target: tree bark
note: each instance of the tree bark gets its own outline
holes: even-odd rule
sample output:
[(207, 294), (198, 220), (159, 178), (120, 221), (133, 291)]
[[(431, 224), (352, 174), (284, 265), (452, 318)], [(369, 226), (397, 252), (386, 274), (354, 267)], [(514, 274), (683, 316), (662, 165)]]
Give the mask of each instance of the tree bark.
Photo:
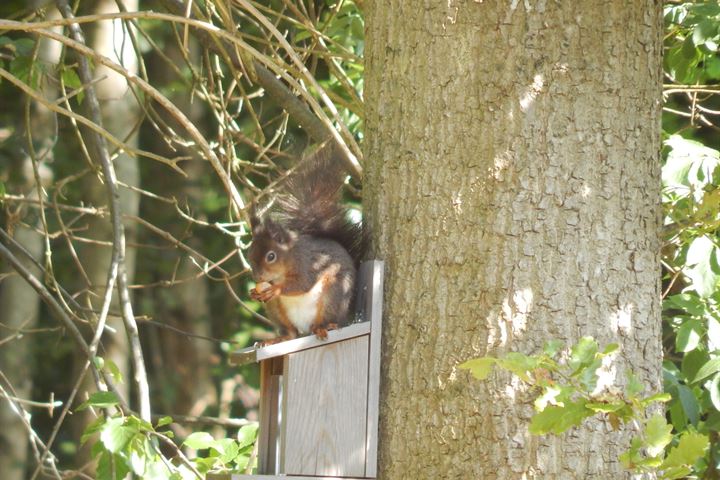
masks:
[[(22, 400), (33, 400), (32, 350), (36, 335), (24, 333), (36, 327), (40, 305), (40, 299), (33, 287), (10, 267), (0, 272), (9, 275), (0, 281), (0, 321), (3, 327), (0, 344), (0, 369), (10, 385), (0, 382), (8, 393)], [(52, 153), (51, 148), (53, 132), (51, 127), (56, 121), (51, 112), (38, 103), (32, 105), (30, 132), (25, 132), (25, 136), (35, 147), (38, 158), (37, 172), (41, 183), (41, 188), (37, 186), (32, 157), (23, 158), (21, 166), (21, 184), (11, 184), (9, 188), (34, 199), (40, 199), (39, 191), (48, 187), (52, 182)], [(21, 480), (25, 478), (28, 461), (28, 445), (29, 434), (23, 421), (11, 405), (10, 400), (0, 398), (0, 471), (4, 480)], [(38, 210), (25, 206), (14, 212), (19, 216), (4, 226), (20, 245), (37, 261), (42, 262), (44, 241), (40, 231), (43, 227)], [(56, 65), (60, 57), (60, 44), (41, 39), (37, 57), (47, 64)], [(38, 277), (40, 272), (31, 261), (19, 252), (15, 252), (26, 268)], [(50, 82), (43, 82), (43, 92), (47, 98), (56, 98), (57, 92)], [(31, 412), (33, 407), (21, 405)], [(10, 386), (15, 392), (9, 391)]]
[[(95, 78), (102, 79), (94, 85), (102, 110), (102, 120), (104, 128), (133, 148), (138, 146), (137, 127), (140, 109), (125, 77), (103, 66), (98, 66), (94, 72)], [(123, 65), (130, 73), (137, 73), (137, 56), (130, 38), (120, 20), (96, 22), (88, 35), (88, 46)], [(122, 396), (129, 401), (132, 378), (130, 374), (130, 348), (125, 326), (120, 316), (109, 315), (107, 324), (115, 333), (103, 335), (103, 347), (99, 355), (116, 364), (125, 382), (117, 385)], [(112, 247), (100, 244), (88, 244), (83, 247), (81, 260), (91, 284), (90, 301), (95, 308), (100, 308), (104, 298), (112, 255)], [(140, 194), (124, 186), (137, 187), (141, 184), (138, 159), (123, 152), (118, 152), (113, 163), (118, 182), (122, 185), (119, 190), (119, 207), (122, 215), (137, 216), (139, 212)], [(124, 221), (126, 247), (124, 260), (129, 284), (134, 277), (136, 260), (136, 250), (133, 246), (136, 236), (136, 224)], [(86, 190), (87, 202), (95, 206), (107, 206), (110, 202), (107, 189), (103, 182), (110, 180), (93, 178), (88, 181)], [(111, 242), (113, 237), (113, 226), (108, 218), (95, 217), (88, 221), (89, 236), (103, 242)], [(116, 12), (118, 8), (114, 0), (104, 0), (93, 3), (92, 13), (98, 14)], [(80, 434), (92, 418), (88, 411), (76, 416), (76, 428)], [(79, 451), (78, 464), (85, 464), (90, 458), (90, 441)], [(124, 0), (123, 4), (128, 11), (138, 10), (138, 0)], [(119, 312), (120, 308), (117, 292), (114, 292), (110, 311)], [(88, 375), (85, 380), (84, 388), (90, 391), (96, 389)], [(83, 365), (86, 359), (80, 356), (77, 365)]]
[(619, 384), (627, 367), (644, 379), (648, 390), (659, 391), (661, 358), (658, 235), (660, 195), (661, 3), (650, 0), (631, 2), (459, 1), (414, 3), (403, 0), (367, 1), (366, 95), (367, 103), (365, 210), (373, 231), (376, 257), (387, 259), (386, 299), (380, 433), (380, 479), (435, 478), (470, 479), (561, 478), (622, 478), (618, 455), (629, 446), (627, 431), (614, 432), (603, 421), (591, 421), (558, 437), (531, 437), (526, 429), (532, 412), (530, 397), (510, 375), (497, 375), (487, 382), (476, 382), (455, 367), (469, 358), (513, 351), (536, 354), (550, 338), (573, 343), (586, 334), (605, 344), (616, 341), (623, 348), (612, 370)]
[[(35, 336), (21, 333), (35, 328), (39, 307), (39, 299), (34, 289), (17, 274), (13, 274), (11, 269), (1, 272), (9, 275), (0, 282), (0, 311), (2, 315), (3, 332), (2, 339), (6, 341), (0, 346), (0, 370), (14, 389), (12, 393), (5, 382), (0, 383), (9, 394), (25, 401), (32, 398), (31, 344)], [(5, 480), (23, 480), (27, 463), (28, 432), (17, 412), (11, 406), (11, 400), (0, 398), (0, 441), (0, 470)], [(14, 239), (39, 261), (43, 250), (43, 237), (29, 226), (19, 225), (15, 228)], [(18, 253), (26, 267), (37, 274), (37, 270), (31, 262)], [(19, 334), (17, 338), (9, 340), (15, 333)]]

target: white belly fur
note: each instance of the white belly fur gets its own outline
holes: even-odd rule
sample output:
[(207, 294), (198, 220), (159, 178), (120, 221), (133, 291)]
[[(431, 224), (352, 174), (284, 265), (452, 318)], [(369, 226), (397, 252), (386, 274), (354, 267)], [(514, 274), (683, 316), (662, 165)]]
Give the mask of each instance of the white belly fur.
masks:
[(311, 290), (304, 294), (299, 295), (286, 296), (282, 295), (278, 297), (285, 310), (289, 321), (297, 328), (299, 332), (304, 334), (310, 332), (310, 328), (317, 316), (318, 302), (322, 293), (323, 287), (323, 283), (321, 279), (315, 284)]

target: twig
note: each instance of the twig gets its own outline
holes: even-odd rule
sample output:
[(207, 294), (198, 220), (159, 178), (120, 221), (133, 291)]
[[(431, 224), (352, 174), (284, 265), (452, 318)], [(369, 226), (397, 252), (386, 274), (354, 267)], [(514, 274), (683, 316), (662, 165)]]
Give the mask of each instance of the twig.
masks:
[[(54, 21), (31, 24), (0, 19), (0, 29), (30, 31), (61, 43), (77, 51), (80, 59), (86, 59), (83, 63), (87, 64), (87, 58), (91, 58), (96, 62), (124, 76), (128, 81), (141, 89), (146, 95), (164, 108), (190, 135), (212, 166), (228, 192), (234, 212), (239, 218), (245, 204), (219, 159), (198, 129), (180, 110), (153, 86), (143, 79), (128, 72), (115, 62), (89, 48), (82, 42), (77, 41), (43, 28), (45, 26), (63, 24), (63, 22)], [(108, 14), (83, 17), (83, 21), (89, 21), (88, 18), (98, 19), (131, 18), (140, 16), (125, 13)], [(149, 15), (141, 16), (162, 17), (158, 14)], [(76, 19), (70, 25), (77, 26)], [(87, 84), (83, 79), (83, 75), (79, 75), (82, 81)], [(97, 121), (93, 121), (97, 125), (102, 125)], [(94, 91), (88, 88), (88, 92)], [(83, 73), (81, 68), (79, 73)], [(175, 18), (167, 15), (166, 17)]]
[[(78, 345), (86, 355), (90, 356), (89, 348), (84, 338), (71, 319), (53, 296), (37, 278), (15, 257), (10, 250), (0, 243), (0, 257), (4, 258), (12, 267), (38, 294), (50, 308), (50, 310), (70, 332)], [(1, 228), (0, 233), (5, 233)]]
[[(194, 416), (170, 414), (168, 416), (172, 417), (174, 423), (210, 425), (214, 425), (229, 428), (240, 428), (250, 424), (257, 423), (245, 419), (225, 418), (221, 418), (205, 416)], [(157, 421), (166, 415), (153, 414), (153, 421)]]
[[(90, 132), (91, 144), (104, 175), (110, 209), (111, 222), (113, 229), (113, 242), (111, 262), (107, 277), (107, 288), (102, 313), (106, 314), (112, 297), (111, 290), (117, 278), (119, 299), (123, 319), (131, 350), (140, 415), (143, 420), (150, 421), (151, 412), (149, 388), (138, 330), (129, 296), (125, 256), (125, 245), (124, 226), (122, 222), (117, 180), (104, 137), (95, 132)], [(89, 116), (96, 125), (102, 126), (101, 110), (94, 88), (89, 86), (86, 91), (86, 98), (89, 109)], [(88, 85), (92, 83), (92, 75), (87, 57), (82, 53), (78, 58), (78, 74), (82, 82)], [(70, 34), (77, 46), (81, 46), (86, 49), (84, 37), (77, 22), (69, 25)], [(72, 20), (74, 15), (67, 0), (57, 0), (58, 9), (66, 19)], [(102, 328), (97, 328), (96, 335), (102, 334)], [(92, 362), (92, 356), (87, 359)]]
[[(28, 419), (30, 416), (21, 405), (22, 404), (10, 399), (14, 397), (11, 397), (0, 382), (0, 395), (8, 399), (12, 410), (20, 419), (23, 425), (27, 431), (33, 444), (38, 443), (46, 452), (48, 451), (45, 445), (29, 423)], [(60, 479), (62, 478), (57, 469), (55, 456), (49, 457), (49, 463), (56, 478)], [(15, 392), (5, 375), (0, 370), (0, 377), (8, 386), (14, 395)], [(44, 457), (37, 457), (38, 469), (42, 467), (42, 462), (44, 461)]]
[(0, 396), (13, 401), (20, 404), (41, 408), (49, 410), (51, 417), (52, 415), (52, 411), (56, 408), (63, 405), (62, 401), (43, 402), (39, 402), (20, 398), (13, 396), (3, 392), (0, 392)]

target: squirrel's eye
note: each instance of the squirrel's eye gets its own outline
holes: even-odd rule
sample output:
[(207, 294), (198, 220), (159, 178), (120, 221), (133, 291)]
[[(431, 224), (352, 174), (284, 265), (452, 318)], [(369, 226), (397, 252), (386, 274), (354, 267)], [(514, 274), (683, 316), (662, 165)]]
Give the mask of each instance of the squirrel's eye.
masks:
[(266, 253), (265, 259), (267, 263), (272, 263), (276, 260), (277, 256), (275, 252), (274, 251), (270, 251)]

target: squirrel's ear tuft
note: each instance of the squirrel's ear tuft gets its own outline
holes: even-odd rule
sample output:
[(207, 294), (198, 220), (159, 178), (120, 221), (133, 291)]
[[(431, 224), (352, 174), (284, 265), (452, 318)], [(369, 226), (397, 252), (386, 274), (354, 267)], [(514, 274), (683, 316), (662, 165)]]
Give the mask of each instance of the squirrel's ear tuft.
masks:
[(257, 206), (255, 202), (252, 202), (248, 207), (248, 215), (251, 228), (255, 228), (259, 223), (259, 219), (257, 213)]
[(266, 218), (263, 223), (263, 227), (267, 232), (272, 240), (280, 244), (287, 244), (291, 242), (292, 238), (291, 234), (281, 225), (271, 219)]

